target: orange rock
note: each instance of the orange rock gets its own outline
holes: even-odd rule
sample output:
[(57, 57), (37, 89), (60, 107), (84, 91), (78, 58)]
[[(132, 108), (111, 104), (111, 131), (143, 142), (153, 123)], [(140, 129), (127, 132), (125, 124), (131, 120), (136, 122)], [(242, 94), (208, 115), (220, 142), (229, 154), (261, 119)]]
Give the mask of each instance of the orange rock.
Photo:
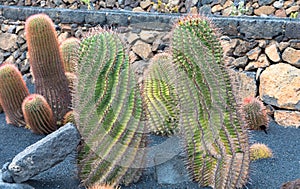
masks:
[(278, 62), (282, 59), (280, 59), (280, 55), (276, 44), (271, 44), (273, 45), (270, 45), (265, 48), (265, 52), (268, 57), (268, 58), (274, 62)]
[(282, 55), (283, 60), (295, 66), (300, 66), (300, 50), (297, 50), (290, 47), (287, 47), (284, 51)]
[(300, 112), (298, 111), (290, 111), (280, 110), (276, 110), (274, 114), (275, 121), (280, 125), (287, 127), (291, 126), (292, 127), (296, 127), (296, 128), (300, 127)]
[(274, 13), (275, 12), (275, 8), (272, 6), (263, 6), (259, 7), (260, 8), (254, 10), (255, 15), (259, 15), (259, 16), (264, 14), (265, 15), (269, 15)]
[(264, 70), (260, 76), (260, 80), (259, 93), (261, 99), (266, 103), (280, 108), (296, 110), (300, 110), (300, 69), (285, 63), (279, 63), (270, 66)]

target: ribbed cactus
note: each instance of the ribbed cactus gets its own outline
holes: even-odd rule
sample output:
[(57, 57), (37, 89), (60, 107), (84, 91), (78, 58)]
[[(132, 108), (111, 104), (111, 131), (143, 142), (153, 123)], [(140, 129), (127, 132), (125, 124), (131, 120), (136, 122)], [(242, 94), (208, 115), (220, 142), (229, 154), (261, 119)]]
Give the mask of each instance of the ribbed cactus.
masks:
[(243, 127), (243, 122), (238, 118), (242, 117), (238, 111), (238, 106), (232, 91), (232, 86), (229, 75), (222, 63), (222, 48), (218, 39), (217, 33), (208, 20), (200, 16), (189, 16), (180, 19), (174, 27), (172, 35), (172, 50), (175, 68), (177, 71), (177, 83), (176, 88), (180, 103), (180, 118), (181, 132), (184, 136), (186, 148), (188, 168), (193, 178), (203, 186), (210, 186), (217, 189), (223, 189), (240, 188), (247, 183), (249, 164), (249, 148), (247, 132)]
[(67, 79), (64, 73), (63, 62), (58, 43), (57, 36), (54, 28), (54, 24), (48, 16), (44, 14), (37, 14), (31, 16), (26, 20), (25, 27), (26, 36), (28, 48), (30, 59), (30, 64), (35, 80), (35, 93), (40, 94), (45, 97), (53, 111), (55, 121), (61, 121), (63, 117), (69, 110), (71, 101), (71, 97), (69, 92), (68, 83)]
[(108, 184), (95, 184), (87, 188), (90, 189), (121, 189), (118, 187), (114, 187)]
[(255, 143), (250, 146), (250, 159), (253, 161), (260, 159), (271, 158), (273, 156), (272, 151), (269, 147), (264, 144), (259, 143)]
[(24, 118), (22, 112), (22, 103), (25, 98), (25, 97), (29, 95), (29, 92), (24, 81), (23, 82), (22, 76), (19, 70), (12, 64), (5, 64), (0, 67), (0, 104), (1, 104), (6, 116), (6, 120), (8, 124), (12, 124), (18, 126), (25, 126), (25, 123)]
[(75, 91), (75, 83), (77, 80), (77, 76), (73, 73), (69, 72), (65, 72), (66, 77), (67, 77), (69, 89), (69, 90), (72, 95)]
[(145, 75), (142, 89), (144, 102), (146, 106), (147, 116), (147, 125), (150, 130), (156, 133), (166, 135), (170, 135), (175, 133), (178, 128), (177, 128), (179, 116), (179, 111), (177, 95), (175, 92), (175, 82), (174, 78), (175, 74), (175, 70), (172, 65), (172, 56), (166, 53), (157, 54), (152, 60)]
[(82, 40), (79, 53), (78, 72), (78, 82), (74, 99), (74, 108), (77, 127), (83, 138), (83, 143), (79, 155), (80, 176), (84, 185), (88, 186), (94, 183), (109, 183), (114, 186), (120, 183), (128, 184), (138, 178), (143, 164), (144, 153), (142, 149), (145, 145), (144, 138), (144, 125), (141, 118), (143, 116), (141, 96), (132, 71), (130, 70), (128, 57), (120, 40), (113, 32), (100, 29), (91, 33)]
[(32, 94), (25, 98), (22, 104), (22, 109), (26, 123), (27, 127), (31, 129), (34, 133), (41, 134), (49, 134), (57, 129), (56, 124), (54, 121), (53, 113), (49, 105), (44, 97), (38, 94)]
[(244, 113), (244, 117), (247, 124), (247, 128), (251, 129), (252, 130), (264, 130), (266, 133), (266, 131), (268, 128), (268, 118), (266, 108), (260, 100), (256, 98), (252, 97), (246, 97), (243, 102), (242, 109)]
[(80, 40), (74, 37), (70, 37), (72, 38), (68, 38), (61, 43), (60, 45), (60, 49), (61, 49), (65, 72), (70, 72), (72, 73), (76, 71), (77, 63), (78, 52), (80, 44)]

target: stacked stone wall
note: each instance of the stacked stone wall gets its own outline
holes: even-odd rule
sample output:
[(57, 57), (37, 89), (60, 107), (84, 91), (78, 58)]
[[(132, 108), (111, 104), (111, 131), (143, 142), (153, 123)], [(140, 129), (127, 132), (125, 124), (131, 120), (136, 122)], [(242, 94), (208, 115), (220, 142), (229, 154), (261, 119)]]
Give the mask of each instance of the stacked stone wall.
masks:
[[(257, 97), (261, 98), (270, 110), (270, 113), (278, 123), (284, 126), (289, 126), (300, 127), (300, 121), (300, 23), (295, 20), (280, 18), (234, 17), (225, 17), (211, 16), (210, 19), (220, 30), (221, 42), (224, 49), (224, 58), (225, 62), (231, 69), (233, 75), (235, 76), (240, 94), (240, 100), (249, 96)], [(50, 9), (26, 8), (7, 6), (0, 6), (0, 20), (1, 24), (0, 39), (0, 65), (4, 62), (11, 62), (16, 64), (23, 74), (30, 78), (29, 60), (24, 30), (24, 21), (30, 15), (37, 13), (43, 12), (49, 15), (55, 22), (59, 40), (61, 41), (71, 36), (82, 37), (89, 28), (99, 25), (108, 25), (117, 30), (128, 46), (130, 55), (130, 60), (134, 68), (137, 75), (141, 77), (144, 71), (154, 55), (160, 52), (167, 51), (170, 47), (170, 32), (172, 29), (172, 25), (179, 16), (175, 15), (172, 16), (163, 14), (143, 13), (136, 13), (129, 11), (118, 12), (112, 11), (91, 12), (80, 11)]]

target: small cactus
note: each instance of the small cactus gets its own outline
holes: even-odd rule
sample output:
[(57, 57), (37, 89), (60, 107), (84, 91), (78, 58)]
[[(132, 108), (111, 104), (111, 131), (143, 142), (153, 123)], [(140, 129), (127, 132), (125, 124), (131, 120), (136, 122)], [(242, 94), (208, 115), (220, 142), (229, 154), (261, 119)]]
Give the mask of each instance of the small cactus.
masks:
[(251, 130), (264, 130), (266, 133), (266, 131), (268, 128), (268, 120), (266, 107), (263, 104), (259, 99), (252, 97), (248, 97), (244, 99), (242, 108), (244, 116), (244, 118), (247, 124), (247, 128), (248, 128)]
[(60, 45), (60, 49), (62, 53), (63, 62), (64, 64), (64, 68), (65, 72), (70, 72), (72, 73), (76, 71), (77, 63), (78, 52), (80, 44), (80, 40), (74, 37), (70, 37), (72, 38), (68, 38), (61, 43)]
[(22, 103), (25, 98), (25, 97), (29, 95), (29, 92), (24, 81), (23, 82), (22, 76), (19, 70), (12, 64), (5, 64), (0, 67), (0, 103), (6, 115), (6, 120), (8, 124), (12, 124), (18, 126), (24, 126), (25, 124), (24, 118), (22, 112)]
[(60, 51), (56, 32), (52, 21), (47, 15), (43, 14), (38, 14), (30, 16), (26, 21), (25, 24), (25, 29), (28, 48), (28, 51), (30, 58), (29, 62), (35, 79), (35, 93), (40, 94), (45, 97), (47, 101), (52, 109), (55, 121), (61, 121), (63, 117), (69, 110), (71, 103), (71, 97), (69, 91), (67, 78), (66, 77), (64, 71), (62, 56)]
[(70, 122), (71, 124), (72, 122), (75, 126), (75, 117), (73, 109), (72, 111), (66, 112), (68, 113), (64, 116), (63, 121), (63, 125), (64, 125)]
[(120, 189), (120, 187), (114, 187), (108, 184), (96, 184), (98, 183), (94, 184), (91, 186), (87, 188), (89, 189)]
[(24, 100), (22, 105), (22, 109), (27, 126), (28, 127), (35, 133), (40, 134), (48, 134), (56, 130), (57, 128), (55, 123), (54, 120), (52, 111), (49, 105), (44, 97), (40, 95), (36, 94), (32, 94), (27, 97)]
[(273, 156), (272, 151), (269, 147), (264, 144), (258, 143), (256, 143), (250, 146), (250, 158), (252, 161), (260, 159), (271, 158)]

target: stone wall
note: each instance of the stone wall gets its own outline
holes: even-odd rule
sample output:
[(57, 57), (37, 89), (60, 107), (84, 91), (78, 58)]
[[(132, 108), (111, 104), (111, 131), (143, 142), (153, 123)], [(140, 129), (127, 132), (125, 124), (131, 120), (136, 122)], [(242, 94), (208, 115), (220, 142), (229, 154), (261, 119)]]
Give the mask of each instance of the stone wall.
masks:
[(0, 0), (0, 4), (5, 5), (32, 6), (47, 8), (57, 8), (80, 9), (88, 9), (88, 8), (96, 10), (107, 9), (119, 9), (130, 10), (138, 12), (154, 12), (197, 13), (202, 12), (217, 15), (227, 16), (244, 14), (242, 15), (261, 16), (292, 17), (292, 15), (299, 11), (300, 0), (288, 0), (285, 1), (281, 0), (90, 0), (90, 8), (86, 4), (79, 0)]
[[(221, 39), (225, 54), (224, 58), (227, 65), (232, 68), (232, 73), (236, 79), (242, 99), (248, 96), (260, 97), (273, 113), (276, 121), (283, 126), (300, 126), (300, 35), (300, 22), (279, 18), (237, 17), (219, 17), (211, 16), (211, 20), (220, 29)], [(130, 50), (130, 58), (137, 75), (141, 76), (154, 55), (160, 52), (167, 51), (170, 45), (170, 36), (171, 24), (178, 18), (178, 14), (172, 16), (163, 14), (141, 13), (136, 13), (129, 11), (105, 11), (97, 12), (73, 11), (68, 9), (64, 10), (51, 9), (25, 8), (6, 6), (0, 6), (0, 20), (1, 24), (0, 39), (0, 64), (6, 61), (15, 63), (24, 74), (30, 77), (29, 60), (27, 56), (27, 48), (26, 41), (24, 37), (24, 21), (29, 15), (41, 12), (45, 12), (55, 21), (59, 39), (61, 41), (70, 36), (82, 37), (88, 29), (99, 24), (102, 25), (108, 25), (120, 32), (120, 36), (125, 40)]]

